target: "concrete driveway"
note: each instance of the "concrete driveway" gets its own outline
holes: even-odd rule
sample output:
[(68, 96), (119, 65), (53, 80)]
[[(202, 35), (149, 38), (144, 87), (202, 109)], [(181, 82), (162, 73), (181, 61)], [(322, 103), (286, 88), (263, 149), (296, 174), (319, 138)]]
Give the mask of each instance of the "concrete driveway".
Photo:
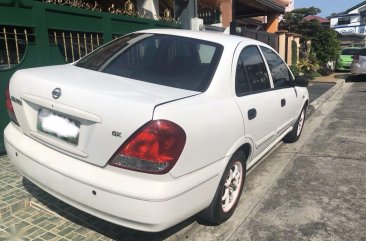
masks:
[[(255, 240), (366, 240), (366, 103), (366, 83), (346, 83), (312, 114), (311, 118), (307, 121), (301, 138), (296, 144), (280, 144), (260, 163), (249, 171), (241, 200), (233, 217), (221, 226), (211, 226), (192, 218), (164, 232), (153, 234), (139, 232), (122, 228), (92, 217), (56, 200), (25, 180), (17, 184), (16, 188), (26, 187), (25, 192), (31, 194), (31, 205), (25, 209), (5, 218), (6, 225), (0, 223), (0, 233), (9, 230), (6, 226), (12, 223), (23, 222), (24, 236), (33, 239), (37, 237), (51, 237), (55, 240), (67, 240), (76, 237), (80, 240), (156, 240), (197, 240), (201, 241), (228, 240), (232, 241)], [(32, 223), (33, 215), (42, 220), (36, 227)], [(9, 168), (10, 171), (14, 177), (13, 169)], [(43, 227), (46, 222), (49, 228)], [(28, 229), (33, 232), (28, 234)]]

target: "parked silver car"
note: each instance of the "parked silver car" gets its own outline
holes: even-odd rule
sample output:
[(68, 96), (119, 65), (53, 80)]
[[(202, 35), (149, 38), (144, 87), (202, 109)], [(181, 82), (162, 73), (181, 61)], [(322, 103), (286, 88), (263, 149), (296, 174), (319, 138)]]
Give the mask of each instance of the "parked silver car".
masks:
[(363, 48), (359, 50), (359, 52), (355, 55), (354, 55), (352, 64), (351, 65), (351, 72), (352, 76), (360, 75), (362, 74), (366, 74), (366, 48)]

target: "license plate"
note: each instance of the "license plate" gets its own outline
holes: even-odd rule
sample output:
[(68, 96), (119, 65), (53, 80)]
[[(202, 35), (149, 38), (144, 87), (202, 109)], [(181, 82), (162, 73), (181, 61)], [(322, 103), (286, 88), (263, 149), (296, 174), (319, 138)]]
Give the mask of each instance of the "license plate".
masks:
[(77, 145), (78, 143), (80, 128), (80, 123), (77, 121), (60, 115), (55, 113), (50, 110), (46, 109), (40, 109), (38, 113), (37, 124), (37, 129), (42, 132), (50, 135), (65, 141), (72, 144)]

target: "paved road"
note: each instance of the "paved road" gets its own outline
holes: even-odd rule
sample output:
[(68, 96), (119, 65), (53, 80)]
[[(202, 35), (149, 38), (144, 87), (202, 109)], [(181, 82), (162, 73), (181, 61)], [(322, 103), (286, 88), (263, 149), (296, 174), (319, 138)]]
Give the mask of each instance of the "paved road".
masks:
[[(342, 88), (315, 112), (307, 122), (301, 139), (295, 144), (282, 144), (255, 167), (249, 171), (243, 194), (236, 212), (232, 218), (220, 226), (210, 226), (192, 218), (166, 231), (155, 234), (149, 234), (123, 228), (93, 217), (74, 208), (52, 197), (18, 175), (5, 157), (0, 158), (0, 238), (18, 235), (33, 240), (38, 236), (43, 240), (124, 240), (128, 241), (141, 240), (157, 241), (164, 240), (172, 241), (185, 240), (211, 241), (274, 240), (366, 240), (366, 170), (366, 127), (364, 123), (366, 116), (366, 83), (346, 83)], [(1, 208), (9, 203), (8, 208)]]
[(323, 94), (328, 90), (333, 87), (335, 83), (323, 83), (311, 82), (308, 87), (310, 103), (311, 102), (315, 100)]

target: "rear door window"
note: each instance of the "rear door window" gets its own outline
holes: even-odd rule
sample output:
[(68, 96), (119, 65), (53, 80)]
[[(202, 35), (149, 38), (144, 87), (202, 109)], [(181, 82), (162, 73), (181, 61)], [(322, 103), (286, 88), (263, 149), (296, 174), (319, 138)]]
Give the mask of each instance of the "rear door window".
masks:
[(341, 51), (341, 55), (354, 55), (358, 53), (359, 51), (359, 49), (355, 48), (351, 48), (353, 49), (344, 49)]
[(366, 48), (359, 50), (358, 54), (362, 56), (366, 56)]
[(267, 90), (271, 88), (269, 78), (265, 64), (257, 47), (258, 46), (250, 46), (245, 48), (244, 48), (240, 54), (238, 61), (236, 70), (236, 74), (235, 87), (237, 96), (241, 96), (246, 94), (249, 92), (254, 92), (263, 91)]

